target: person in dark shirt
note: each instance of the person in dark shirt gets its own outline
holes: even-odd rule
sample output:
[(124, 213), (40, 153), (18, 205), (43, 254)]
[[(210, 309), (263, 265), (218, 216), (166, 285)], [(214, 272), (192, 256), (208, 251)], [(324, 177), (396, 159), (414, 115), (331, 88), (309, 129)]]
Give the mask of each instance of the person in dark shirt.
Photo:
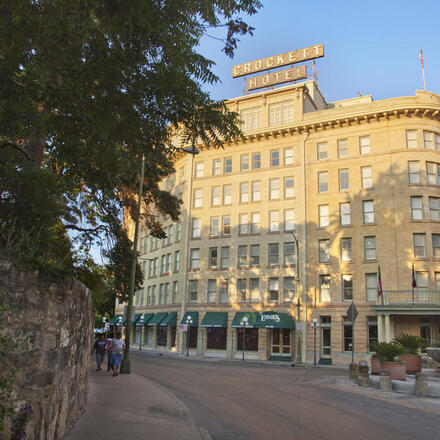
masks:
[(92, 356), (95, 351), (96, 353), (97, 371), (101, 371), (101, 366), (104, 360), (106, 352), (106, 344), (105, 335), (101, 333), (99, 336), (98, 340), (96, 340), (93, 347), (92, 354)]

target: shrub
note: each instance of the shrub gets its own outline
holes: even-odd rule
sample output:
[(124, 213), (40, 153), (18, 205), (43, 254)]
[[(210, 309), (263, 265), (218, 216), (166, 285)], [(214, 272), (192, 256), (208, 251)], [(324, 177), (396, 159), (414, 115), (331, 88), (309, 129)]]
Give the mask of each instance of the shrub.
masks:
[(394, 338), (393, 341), (395, 344), (399, 345), (404, 348), (404, 353), (416, 355), (419, 351), (419, 349), (424, 347), (425, 343), (424, 339), (418, 336), (405, 333), (401, 333)]
[(388, 362), (392, 362), (396, 361), (396, 357), (401, 354), (402, 354), (404, 350), (402, 346), (395, 343), (377, 342), (372, 347), (374, 351), (376, 351), (378, 357), (381, 361)]

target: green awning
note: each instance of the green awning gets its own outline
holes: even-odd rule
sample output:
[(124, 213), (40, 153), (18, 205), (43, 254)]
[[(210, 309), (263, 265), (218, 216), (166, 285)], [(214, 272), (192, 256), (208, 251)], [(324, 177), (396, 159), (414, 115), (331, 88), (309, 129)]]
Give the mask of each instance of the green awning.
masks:
[(201, 324), (202, 327), (220, 327), (227, 328), (228, 318), (228, 313), (226, 312), (207, 312), (205, 315)]
[(138, 325), (137, 324), (137, 323), (139, 319), (142, 314), (140, 313), (136, 313), (134, 318), (132, 322), (132, 326)]
[(158, 325), (162, 322), (162, 320), (169, 314), (166, 312), (159, 312), (149, 321), (147, 325), (151, 326)]
[(259, 313), (257, 312), (236, 312), (232, 322), (231, 327), (239, 328), (243, 327), (241, 323), (244, 317), (247, 317), (248, 321), (248, 325), (246, 327), (250, 328), (254, 328), (259, 315)]
[(109, 321), (110, 325), (114, 325), (118, 324), (119, 318), (120, 317), (122, 317), (123, 320), (123, 315), (119, 314), (117, 315), (116, 315)]
[(177, 312), (172, 312), (168, 313), (167, 317), (164, 318), (160, 324), (160, 326), (169, 326), (176, 327), (177, 323)]
[[(144, 326), (148, 324), (148, 323), (152, 318), (154, 315), (154, 313), (145, 313), (144, 316), (144, 322), (143, 324)], [(140, 322), (139, 320), (136, 324), (137, 326), (141, 326)]]
[(194, 327), (198, 327), (199, 319), (199, 312), (186, 312), (182, 318), (180, 322), (180, 324), (187, 324), (187, 322), (186, 322), (189, 315), (191, 317), (192, 323), (187, 325)]
[(292, 316), (286, 313), (282, 313), (278, 312), (269, 311), (267, 312), (262, 312), (258, 317), (255, 326), (257, 328), (278, 328), (295, 329), (295, 322)]

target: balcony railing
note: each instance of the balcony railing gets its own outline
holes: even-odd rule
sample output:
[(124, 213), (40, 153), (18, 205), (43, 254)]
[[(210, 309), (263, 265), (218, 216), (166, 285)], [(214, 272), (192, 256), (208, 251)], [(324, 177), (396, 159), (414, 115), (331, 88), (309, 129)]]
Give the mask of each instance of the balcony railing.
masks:
[(440, 306), (440, 290), (435, 290), (415, 289), (413, 290), (383, 291), (383, 303), (381, 297), (378, 297), (377, 301), (377, 305), (433, 305)]

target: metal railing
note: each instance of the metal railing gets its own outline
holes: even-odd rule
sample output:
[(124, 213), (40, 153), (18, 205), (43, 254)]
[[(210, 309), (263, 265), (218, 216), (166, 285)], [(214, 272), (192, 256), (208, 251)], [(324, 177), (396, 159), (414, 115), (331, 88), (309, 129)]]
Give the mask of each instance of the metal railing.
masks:
[(407, 290), (385, 291), (383, 293), (383, 303), (381, 297), (378, 297), (377, 301), (377, 305), (391, 305), (395, 304), (397, 305), (401, 304), (403, 305), (407, 304), (410, 305), (415, 304), (419, 305), (424, 304), (440, 305), (440, 290), (413, 289), (415, 290)]

